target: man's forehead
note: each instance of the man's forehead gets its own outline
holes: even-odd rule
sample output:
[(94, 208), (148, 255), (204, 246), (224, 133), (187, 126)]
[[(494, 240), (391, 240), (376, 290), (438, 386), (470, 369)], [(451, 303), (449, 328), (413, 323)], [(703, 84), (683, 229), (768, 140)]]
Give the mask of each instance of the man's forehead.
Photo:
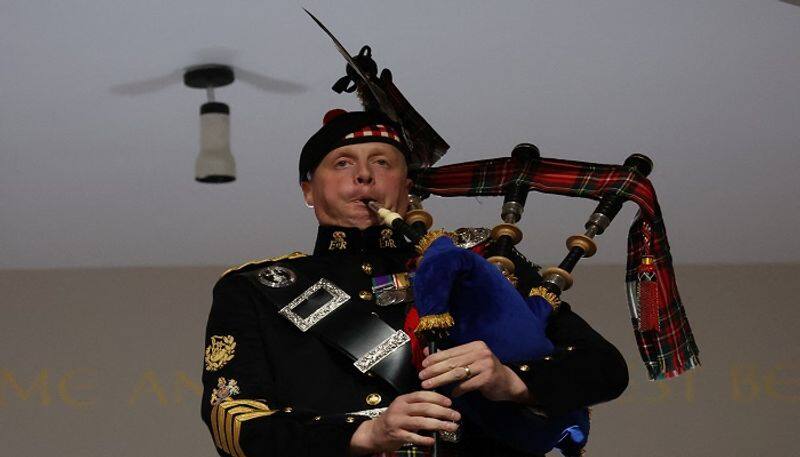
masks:
[(328, 159), (334, 156), (365, 154), (375, 154), (379, 153), (384, 154), (391, 154), (399, 156), (405, 161), (405, 156), (398, 148), (390, 144), (382, 142), (363, 142), (365, 143), (348, 144), (334, 149), (328, 153), (324, 159)]

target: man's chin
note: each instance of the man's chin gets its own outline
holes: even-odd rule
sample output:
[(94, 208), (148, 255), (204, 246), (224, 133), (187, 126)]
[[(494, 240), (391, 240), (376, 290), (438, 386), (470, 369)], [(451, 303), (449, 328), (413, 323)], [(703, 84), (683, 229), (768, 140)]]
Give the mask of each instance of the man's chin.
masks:
[(375, 217), (368, 218), (360, 218), (353, 220), (351, 226), (359, 229), (364, 230), (372, 226), (381, 225), (380, 221)]
[(374, 213), (364, 205), (357, 208), (348, 218), (349, 226), (363, 230), (372, 226), (379, 225), (381, 224), (381, 222), (376, 214)]

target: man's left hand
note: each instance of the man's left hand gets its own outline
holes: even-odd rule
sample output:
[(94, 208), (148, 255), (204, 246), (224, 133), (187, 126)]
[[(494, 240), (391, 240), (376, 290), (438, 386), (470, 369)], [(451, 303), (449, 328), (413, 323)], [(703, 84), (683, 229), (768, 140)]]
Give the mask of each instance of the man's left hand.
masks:
[(423, 369), (419, 374), (424, 389), (432, 389), (452, 383), (458, 383), (452, 392), (451, 396), (456, 397), (475, 390), (480, 391), (487, 399), (495, 401), (512, 401), (520, 403), (530, 403), (530, 395), (526, 385), (510, 368), (502, 364), (483, 341), (475, 341), (429, 355), (426, 348), (425, 353), (427, 357), (422, 362)]

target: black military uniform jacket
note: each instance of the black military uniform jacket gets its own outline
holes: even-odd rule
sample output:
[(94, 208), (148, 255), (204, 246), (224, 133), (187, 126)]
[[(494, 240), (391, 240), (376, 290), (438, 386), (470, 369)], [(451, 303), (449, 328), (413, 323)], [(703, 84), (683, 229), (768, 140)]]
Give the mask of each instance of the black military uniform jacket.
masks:
[[(384, 227), (372, 227), (363, 231), (354, 228), (320, 227), (313, 256), (291, 255), (286, 258), (253, 264), (228, 272), (216, 283), (207, 329), (203, 381), (202, 416), (221, 455), (243, 456), (347, 456), (351, 437), (358, 425), (384, 408), (400, 393), (395, 386), (370, 372), (362, 373), (354, 367), (353, 359), (310, 331), (303, 331), (279, 311), (323, 277), (350, 298), (339, 308), (379, 318), (394, 329), (402, 329), (409, 302), (378, 307), (372, 289), (372, 278), (407, 271), (415, 254), (410, 245)], [(547, 335), (558, 348), (553, 356), (511, 366), (532, 391), (539, 408), (555, 414), (618, 397), (627, 385), (627, 366), (618, 351), (564, 304), (548, 323)], [(475, 433), (466, 434), (461, 455), (520, 455)], [(528, 290), (541, 279), (529, 262), (519, 272), (521, 290)], [(325, 317), (331, 320), (338, 310)]]

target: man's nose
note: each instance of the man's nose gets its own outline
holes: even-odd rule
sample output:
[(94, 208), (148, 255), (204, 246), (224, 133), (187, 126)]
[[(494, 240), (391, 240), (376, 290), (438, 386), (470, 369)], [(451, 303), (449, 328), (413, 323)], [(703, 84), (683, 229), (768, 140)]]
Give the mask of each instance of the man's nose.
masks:
[(357, 169), (356, 181), (360, 184), (371, 184), (373, 181), (373, 176), (372, 171), (368, 165), (369, 164), (360, 164)]

